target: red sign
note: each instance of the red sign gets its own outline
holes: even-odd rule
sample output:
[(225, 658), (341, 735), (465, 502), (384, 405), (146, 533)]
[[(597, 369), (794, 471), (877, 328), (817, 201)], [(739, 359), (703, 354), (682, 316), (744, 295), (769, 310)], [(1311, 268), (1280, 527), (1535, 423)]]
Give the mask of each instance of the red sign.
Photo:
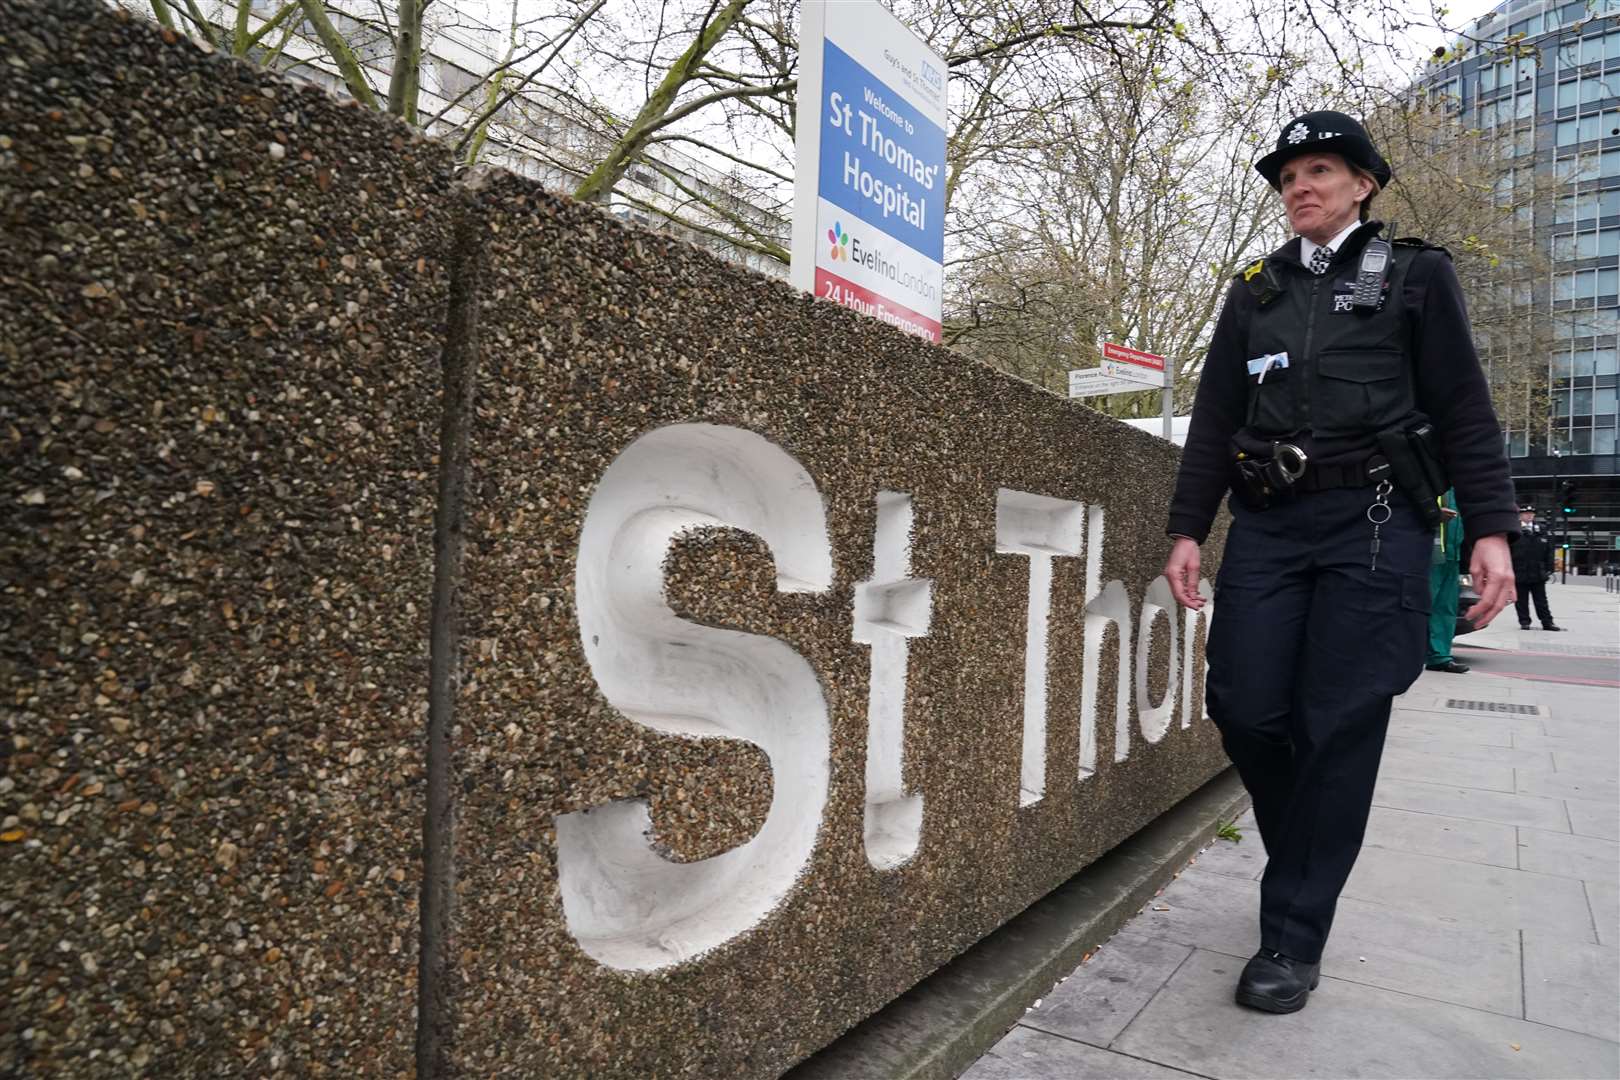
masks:
[(942, 339), (942, 324), (937, 320), (909, 309), (818, 266), (815, 271), (815, 295), (877, 318), (904, 331), (937, 343)]
[(1151, 369), (1162, 373), (1165, 369), (1165, 360), (1163, 356), (1132, 349), (1112, 343), (1105, 343), (1103, 347), (1103, 358)]

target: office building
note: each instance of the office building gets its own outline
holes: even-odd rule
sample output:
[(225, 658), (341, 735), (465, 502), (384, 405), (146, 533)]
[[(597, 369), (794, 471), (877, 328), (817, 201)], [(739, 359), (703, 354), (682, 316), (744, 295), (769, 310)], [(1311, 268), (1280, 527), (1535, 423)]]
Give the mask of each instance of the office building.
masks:
[[(1514, 481), (1521, 503), (1532, 503), (1568, 544), (1570, 565), (1587, 569), (1620, 556), (1620, 454), (1616, 439), (1620, 400), (1617, 335), (1620, 331), (1620, 0), (1552, 4), (1546, 0), (1507, 0), (1469, 26), (1450, 52), (1423, 75), (1422, 84), (1449, 102), (1460, 124), (1486, 132), (1507, 160), (1496, 190), (1516, 204), (1516, 223), (1537, 256), (1531, 281), (1505, 293), (1526, 325), (1532, 320), (1545, 329), (1533, 347), (1531, 380), (1510, 385), (1495, 379), (1496, 405), (1506, 431)], [(1504, 364), (1503, 344), (1485, 335), (1480, 347), (1488, 365)]]

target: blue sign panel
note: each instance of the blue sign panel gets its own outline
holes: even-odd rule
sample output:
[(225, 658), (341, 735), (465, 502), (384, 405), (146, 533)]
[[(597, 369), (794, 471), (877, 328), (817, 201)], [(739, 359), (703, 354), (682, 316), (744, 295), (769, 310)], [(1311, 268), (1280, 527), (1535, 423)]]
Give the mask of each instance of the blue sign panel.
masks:
[(943, 263), (943, 241), (945, 130), (925, 117), (903, 97), (827, 39), (824, 54), (819, 184), (819, 196), (884, 232), (935, 262)]

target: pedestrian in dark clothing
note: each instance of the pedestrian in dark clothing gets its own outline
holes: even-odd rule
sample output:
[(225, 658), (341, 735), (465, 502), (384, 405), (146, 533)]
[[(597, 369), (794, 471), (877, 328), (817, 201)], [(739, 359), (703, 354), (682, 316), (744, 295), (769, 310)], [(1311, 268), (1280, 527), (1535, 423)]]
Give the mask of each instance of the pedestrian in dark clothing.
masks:
[(1517, 613), (1520, 629), (1531, 630), (1530, 605), (1533, 598), (1536, 613), (1544, 631), (1563, 631), (1554, 622), (1546, 592), (1546, 584), (1551, 578), (1554, 568), (1553, 548), (1547, 537), (1534, 525), (1534, 507), (1526, 506), (1521, 508), (1520, 536), (1512, 543), (1510, 551), (1515, 581)]
[(1199, 609), (1199, 548), (1228, 489), (1233, 519), (1216, 583), (1207, 651), (1206, 705), (1251, 796), (1268, 860), (1261, 887), (1260, 951), (1246, 964), (1236, 990), (1238, 1003), (1272, 1012), (1295, 1012), (1314, 988), (1337, 899), (1360, 849), (1393, 698), (1415, 681), (1425, 661), (1432, 525), (1438, 523), (1437, 497), (1452, 484), (1472, 550), (1470, 569), (1481, 597), (1470, 614), (1482, 628), (1514, 598), (1507, 540), (1518, 528), (1502, 437), (1471, 336), (1459, 284), (1447, 253), (1418, 241), (1385, 241), (1366, 207), (1392, 173), (1358, 122), (1338, 112), (1315, 112), (1291, 120), (1257, 168), (1279, 193), (1297, 238), (1240, 273), (1228, 293), (1201, 375), (1166, 531), (1176, 539), (1164, 572), (1180, 604)]

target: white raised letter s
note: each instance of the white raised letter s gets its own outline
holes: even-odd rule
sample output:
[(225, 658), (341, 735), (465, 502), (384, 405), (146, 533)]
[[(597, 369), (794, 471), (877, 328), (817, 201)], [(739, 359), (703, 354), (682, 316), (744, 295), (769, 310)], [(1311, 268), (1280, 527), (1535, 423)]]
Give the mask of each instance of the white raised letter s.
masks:
[(799, 653), (773, 638), (700, 625), (678, 618), (663, 600), (663, 565), (671, 542), (679, 533), (706, 526), (739, 528), (762, 537), (774, 556), (782, 592), (820, 592), (832, 587), (832, 560), (822, 499), (812, 479), (791, 456), (759, 435), (738, 428), (704, 424), (679, 424), (652, 431), (627, 447), (604, 473), (585, 515), (576, 569), (578, 623), (586, 659), (605, 699), (625, 716), (654, 730), (692, 738), (722, 736), (750, 741), (768, 755), (775, 780), (771, 808), (757, 836), (718, 856), (684, 864), (668, 861), (650, 847), (647, 803), (629, 799), (557, 817), (559, 881), (566, 924), (586, 953), (610, 968), (645, 971), (677, 963), (714, 948), (758, 923), (785, 898), (812, 852), (828, 792), (829, 725), (826, 701), (815, 673)]

